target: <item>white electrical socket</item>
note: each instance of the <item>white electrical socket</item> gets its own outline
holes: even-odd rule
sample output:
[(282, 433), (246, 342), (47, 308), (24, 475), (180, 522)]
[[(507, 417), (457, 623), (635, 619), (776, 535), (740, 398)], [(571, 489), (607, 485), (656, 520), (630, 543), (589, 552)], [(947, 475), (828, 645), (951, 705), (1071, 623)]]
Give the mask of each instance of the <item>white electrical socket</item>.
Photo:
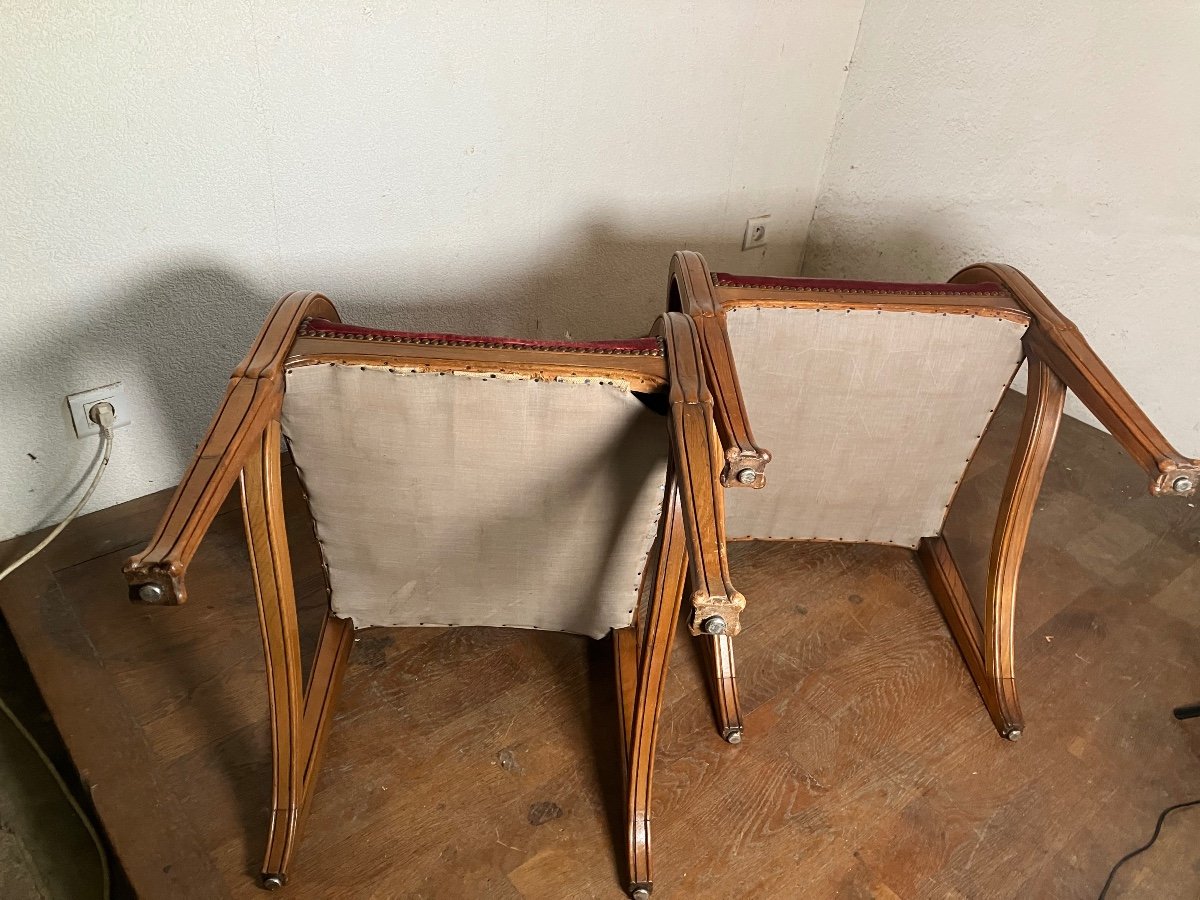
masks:
[(69, 395), (67, 401), (76, 435), (80, 438), (100, 433), (100, 425), (88, 417), (90, 409), (103, 401), (113, 405), (115, 417), (113, 428), (119, 428), (131, 424), (130, 410), (121, 381), (112, 384)]
[(769, 214), (747, 219), (742, 248), (743, 251), (765, 247), (768, 241), (768, 232)]

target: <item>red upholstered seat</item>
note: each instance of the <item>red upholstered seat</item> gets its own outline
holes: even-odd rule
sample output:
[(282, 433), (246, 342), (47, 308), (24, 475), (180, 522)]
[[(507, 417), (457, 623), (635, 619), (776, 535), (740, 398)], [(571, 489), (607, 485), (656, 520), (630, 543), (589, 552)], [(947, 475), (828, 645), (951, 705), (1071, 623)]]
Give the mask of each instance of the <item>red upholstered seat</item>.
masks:
[(999, 284), (991, 283), (958, 284), (942, 283), (903, 283), (792, 277), (758, 276), (747, 276), (724, 273), (712, 273), (714, 286), (732, 288), (859, 293), (948, 294), (993, 295), (1008, 297), (1007, 293)]
[(635, 355), (663, 355), (660, 339), (653, 337), (599, 341), (556, 341), (487, 336), (474, 336), (439, 333), (410, 332), (376, 329), (344, 323), (338, 323), (319, 318), (309, 318), (304, 321), (299, 332), (301, 337), (319, 337), (440, 346), (466, 346), (511, 349), (530, 349), (571, 352)]

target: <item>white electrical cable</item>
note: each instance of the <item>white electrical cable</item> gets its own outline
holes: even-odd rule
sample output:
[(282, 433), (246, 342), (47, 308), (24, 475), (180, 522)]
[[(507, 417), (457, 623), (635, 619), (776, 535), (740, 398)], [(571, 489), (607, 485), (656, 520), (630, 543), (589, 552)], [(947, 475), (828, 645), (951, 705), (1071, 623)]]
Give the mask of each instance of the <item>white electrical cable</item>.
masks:
[[(98, 403), (88, 411), (88, 417), (99, 425), (103, 447), (102, 457), (87, 491), (65, 518), (33, 548), (3, 570), (0, 574), (2, 580), (41, 551), (58, 536), (83, 508), (94, 492), (109, 462), (113, 441), (112, 427), (115, 420), (115, 411), (110, 403)], [(0, 698), (0, 711), (27, 743), (50, 773), (62, 793), (80, 820), (98, 852), (102, 884), (101, 888), (103, 900), (110, 898), (110, 875), (106, 850), (95, 828), (46, 754), (8, 706)]]
[(0, 574), (1, 581), (22, 565), (34, 557), (53, 541), (78, 514), (93, 494), (108, 464), (113, 444), (112, 426), (115, 420), (115, 411), (110, 403), (98, 403), (89, 410), (89, 417), (99, 425), (103, 444), (103, 454), (92, 481), (83, 497), (60, 523), (33, 548), (6, 568)]

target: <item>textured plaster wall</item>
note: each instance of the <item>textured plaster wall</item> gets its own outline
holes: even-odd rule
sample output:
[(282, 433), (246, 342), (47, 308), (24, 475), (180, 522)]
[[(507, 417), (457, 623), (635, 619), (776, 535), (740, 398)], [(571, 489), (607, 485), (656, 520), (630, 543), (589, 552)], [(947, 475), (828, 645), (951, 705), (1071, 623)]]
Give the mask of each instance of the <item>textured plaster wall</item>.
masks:
[[(350, 320), (404, 327), (535, 336), (623, 336), (643, 332), (661, 306), (668, 253), (681, 247), (700, 248), (717, 266), (786, 274), (797, 270), (863, 0), (591, 4), (522, 0), (501, 4), (465, 2), (323, 4), (216, 0), (197, 4), (10, 4), (0, 19), (0, 92), (4, 177), (0, 181), (0, 270), (4, 323), (0, 334), (0, 538), (29, 531), (60, 516), (93, 455), (96, 442), (75, 440), (66, 421), (64, 395), (120, 379), (131, 398), (135, 424), (118, 432), (113, 463), (90, 508), (108, 506), (176, 482), (233, 369), (276, 295), (296, 287), (326, 291)], [(771, 243), (765, 252), (739, 252), (745, 218), (771, 213)]]
[[(1138, 401), (1183, 453), (1200, 457), (1200, 354), (1197, 341), (1200, 217), (1200, 4), (1184, 0), (1153, 0), (1133, 6), (1077, 0), (1055, 3), (868, 0), (806, 252), (806, 274), (943, 280), (967, 262), (987, 257), (1018, 265), (1073, 320)], [(1089, 419), (1074, 399), (1067, 410)]]

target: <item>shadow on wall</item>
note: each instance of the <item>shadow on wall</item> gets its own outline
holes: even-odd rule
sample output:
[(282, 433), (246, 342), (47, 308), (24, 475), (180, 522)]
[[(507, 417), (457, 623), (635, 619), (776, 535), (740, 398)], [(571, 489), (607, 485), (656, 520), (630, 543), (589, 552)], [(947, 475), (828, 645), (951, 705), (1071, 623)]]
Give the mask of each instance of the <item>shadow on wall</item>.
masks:
[(995, 247), (992, 238), (976, 221), (956, 216), (954, 210), (941, 210), (937, 219), (932, 218), (928, 211), (899, 207), (881, 223), (878, 213), (862, 219), (824, 215), (815, 217), (804, 252), (802, 274), (808, 277), (843, 278), (892, 281), (944, 282), (967, 265), (987, 260), (1021, 265), (1002, 248)]
[[(378, 276), (392, 267), (374, 258), (336, 260), (326, 277), (313, 277), (312, 256), (275, 278), (250, 276), (204, 257), (165, 264), (130, 279), (119, 293), (96, 296), (80, 306), (86, 312), (68, 325), (37, 331), (18, 349), (11, 390), (15, 396), (52, 398), (111, 380), (123, 380), (137, 418), (134, 427), (118, 432), (122, 449), (101, 486), (95, 506), (109, 505), (166, 487), (179, 478), (215, 410), (231, 372), (244, 355), (279, 292), (308, 288), (328, 294), (346, 321), (402, 329), (531, 337), (592, 339), (644, 335), (665, 305), (667, 271), (673, 250), (699, 248), (715, 268), (793, 274), (801, 255), (800, 243), (776, 245), (770, 257), (742, 253), (736, 243), (716, 244), (685, 235), (647, 238), (596, 216), (564, 239), (561, 251), (540, 254), (535, 265), (492, 259), (455, 266), (435, 257), (428, 270), (443, 273), (429, 278), (414, 275), (420, 260), (397, 260), (393, 281)], [(78, 484), (42, 485), (28, 494), (31, 509), (14, 509), (13, 530), (20, 534), (57, 521), (77, 498), (88, 471), (82, 460), (92, 449), (66, 446), (59, 460), (47, 459), (45, 471), (84, 472)], [(32, 447), (59, 448), (70, 428), (64, 401), (62, 418), (31, 416), (21, 439)], [(463, 256), (452, 249), (446, 253), (453, 260)]]
[[(156, 412), (154, 429), (166, 429), (165, 440), (178, 449), (179, 460), (191, 455), (182, 448), (199, 441), (194, 426), (201, 415), (200, 408), (223, 389), (228, 373), (222, 378), (212, 361), (238, 358), (243, 333), (236, 319), (248, 320), (268, 308), (255, 285), (227, 270), (212, 265), (184, 263), (134, 279), (118, 296), (94, 296), (81, 305), (86, 312), (70, 324), (36, 330), (21, 344), (8, 387), (13, 397), (58, 398), (61, 417), (40, 416), (31, 419), (32, 433), (25, 435), (31, 447), (64, 448), (64, 457), (77, 448), (63, 438), (73, 433), (65, 399), (66, 394), (110, 381), (124, 381), (127, 391), (146, 388)], [(82, 485), (91, 478), (92, 466), (87, 466), (75, 485), (61, 485), (54, 493), (57, 504), (47, 510), (45, 505), (52, 497), (40, 492), (36, 500), (40, 520), (17, 524), (23, 532), (55, 522), (77, 501)], [(237, 311), (235, 322), (225, 324), (214, 309)], [(140, 445), (131, 451), (135, 455), (145, 451), (145, 430)], [(117, 432), (123, 438), (135, 430)]]

